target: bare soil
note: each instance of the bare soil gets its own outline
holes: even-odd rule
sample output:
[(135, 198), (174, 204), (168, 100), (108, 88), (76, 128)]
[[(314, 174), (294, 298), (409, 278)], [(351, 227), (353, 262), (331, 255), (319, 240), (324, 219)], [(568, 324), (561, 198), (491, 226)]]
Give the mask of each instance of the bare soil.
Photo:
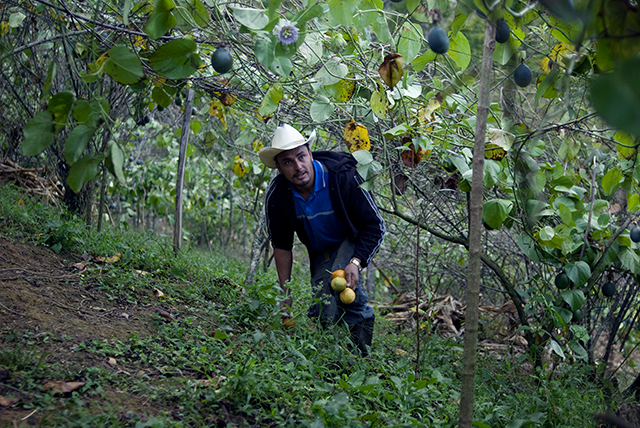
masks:
[[(118, 370), (107, 362), (88, 352), (74, 351), (78, 344), (95, 340), (124, 339), (133, 332), (143, 337), (152, 332), (151, 316), (155, 308), (129, 305), (113, 300), (99, 290), (99, 285), (81, 280), (83, 257), (72, 254), (57, 254), (45, 247), (13, 242), (0, 237), (0, 350), (6, 351), (15, 346), (14, 342), (3, 342), (1, 338), (13, 333), (17, 335), (29, 334), (34, 335), (45, 334), (52, 339), (42, 347), (39, 342), (37, 352), (44, 356), (44, 363), (59, 363), (77, 367), (99, 367)], [(105, 390), (105, 394), (113, 407), (122, 409), (123, 415), (129, 412), (155, 415), (159, 409), (141, 399), (116, 390), (112, 391)], [(0, 427), (37, 425), (43, 415), (29, 411), (0, 405)], [(4, 383), (10, 373), (0, 365), (0, 397), (17, 396), (24, 401), (29, 401), (29, 393), (17, 389)], [(49, 381), (65, 381), (70, 379), (42, 379), (43, 383)]]

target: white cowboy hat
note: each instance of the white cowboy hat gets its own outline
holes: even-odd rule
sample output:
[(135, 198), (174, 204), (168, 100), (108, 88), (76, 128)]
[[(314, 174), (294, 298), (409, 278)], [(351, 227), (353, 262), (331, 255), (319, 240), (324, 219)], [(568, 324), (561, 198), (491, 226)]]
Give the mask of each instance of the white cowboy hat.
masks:
[(316, 133), (315, 129), (306, 141), (301, 133), (286, 123), (277, 128), (273, 137), (271, 147), (262, 148), (259, 152), (259, 156), (264, 165), (270, 168), (276, 168), (276, 164), (275, 157), (282, 152), (296, 148), (305, 144), (312, 144), (316, 138)]

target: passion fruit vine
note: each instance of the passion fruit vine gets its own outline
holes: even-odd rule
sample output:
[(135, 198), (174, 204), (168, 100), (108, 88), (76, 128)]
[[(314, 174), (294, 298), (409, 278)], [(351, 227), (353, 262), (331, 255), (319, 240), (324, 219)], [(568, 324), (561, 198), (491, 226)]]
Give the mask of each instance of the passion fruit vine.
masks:
[(519, 86), (524, 88), (530, 84), (532, 80), (532, 73), (529, 67), (525, 63), (521, 63), (515, 70), (513, 75), (515, 83)]
[(508, 24), (504, 19), (500, 19), (496, 24), (496, 31), (495, 38), (496, 42), (501, 43), (505, 43), (509, 40), (510, 34), (510, 28)]
[(427, 40), (432, 51), (438, 54), (444, 54), (448, 51), (449, 47), (449, 40), (445, 31), (439, 26), (434, 26), (430, 32), (429, 32)]

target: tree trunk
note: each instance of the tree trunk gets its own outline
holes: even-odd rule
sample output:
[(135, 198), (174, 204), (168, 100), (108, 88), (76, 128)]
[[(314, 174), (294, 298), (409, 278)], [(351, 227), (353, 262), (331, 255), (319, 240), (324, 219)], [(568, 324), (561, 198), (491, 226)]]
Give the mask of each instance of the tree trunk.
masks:
[(495, 24), (487, 20), (485, 26), (485, 34), (482, 65), (480, 75), (480, 84), (478, 102), (475, 141), (474, 141), (472, 182), (469, 209), (469, 256), (467, 276), (467, 286), (463, 362), (461, 378), (461, 390), (459, 428), (471, 428), (473, 420), (474, 388), (476, 364), (478, 326), (478, 312), (482, 249), (482, 237), (483, 177), (486, 125), (489, 109), (489, 90), (492, 79), (492, 70), (493, 52), (495, 48)]

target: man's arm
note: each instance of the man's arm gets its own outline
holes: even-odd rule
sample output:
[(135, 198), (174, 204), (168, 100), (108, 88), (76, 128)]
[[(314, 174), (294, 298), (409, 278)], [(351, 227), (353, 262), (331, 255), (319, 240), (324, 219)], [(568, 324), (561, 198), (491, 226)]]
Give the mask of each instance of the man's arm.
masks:
[(290, 296), (290, 290), (287, 284), (291, 277), (293, 256), (292, 255), (292, 251), (274, 248), (274, 257), (280, 285), (285, 298), (281, 303), (281, 309), (286, 312), (288, 312), (292, 305), (292, 299)]

